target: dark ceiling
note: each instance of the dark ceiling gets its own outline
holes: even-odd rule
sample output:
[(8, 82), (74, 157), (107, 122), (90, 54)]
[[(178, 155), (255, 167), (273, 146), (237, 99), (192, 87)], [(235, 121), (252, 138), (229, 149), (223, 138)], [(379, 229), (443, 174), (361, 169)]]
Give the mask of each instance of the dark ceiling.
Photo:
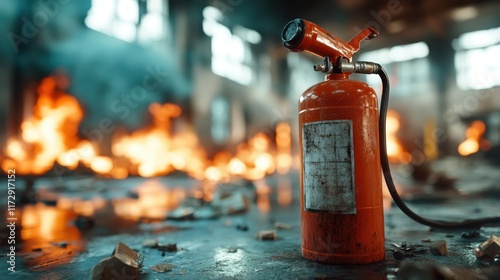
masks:
[[(338, 0), (322, 1), (316, 0), (300, 1), (294, 0), (290, 1), (280, 0), (275, 1), (261, 0), (210, 0), (207, 4), (227, 8), (224, 14), (226, 22), (230, 25), (240, 25), (257, 30), (267, 38), (279, 37), (282, 27), (290, 20), (297, 17), (301, 17), (315, 22), (343, 39), (348, 39), (355, 35), (356, 31), (363, 28), (367, 25), (373, 25), (380, 30), (381, 34), (376, 43), (370, 44), (370, 48), (376, 48), (389, 45), (407, 43), (434, 37), (454, 38), (464, 32), (500, 26), (500, 1), (492, 0), (447, 0), (443, 1), (431, 0)], [(452, 11), (469, 6), (477, 12), (477, 16), (468, 20), (458, 21), (452, 19), (450, 15)], [(390, 27), (390, 23), (398, 22)]]

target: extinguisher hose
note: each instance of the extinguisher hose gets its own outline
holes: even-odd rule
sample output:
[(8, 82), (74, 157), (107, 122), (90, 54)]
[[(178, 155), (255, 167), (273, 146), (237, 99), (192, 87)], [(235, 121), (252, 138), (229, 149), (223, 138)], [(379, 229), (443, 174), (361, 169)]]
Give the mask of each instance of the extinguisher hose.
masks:
[(379, 65), (377, 65), (375, 73), (381, 78), (383, 87), (382, 92), (379, 121), (379, 139), (381, 163), (383, 174), (389, 191), (396, 205), (409, 217), (415, 221), (433, 228), (449, 229), (472, 228), (479, 228), (482, 226), (490, 226), (496, 224), (500, 224), (500, 217), (492, 217), (473, 219), (458, 221), (443, 221), (430, 219), (420, 216), (411, 210), (400, 197), (397, 191), (391, 174), (387, 153), (386, 140), (386, 118), (388, 107), (390, 86), (388, 76), (384, 69)]

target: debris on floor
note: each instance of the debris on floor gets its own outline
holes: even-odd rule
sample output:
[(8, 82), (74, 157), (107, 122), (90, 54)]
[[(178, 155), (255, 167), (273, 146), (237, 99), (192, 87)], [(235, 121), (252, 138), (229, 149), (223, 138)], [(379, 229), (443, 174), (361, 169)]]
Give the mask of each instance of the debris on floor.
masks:
[(154, 238), (152, 239), (147, 239), (142, 242), (142, 245), (143, 247), (154, 248), (158, 247), (158, 239)]
[(126, 245), (120, 242), (119, 241), (111, 256), (102, 260), (92, 268), (91, 273), (92, 280), (121, 279), (127, 278), (128, 279), (137, 279), (139, 275), (139, 268), (141, 267), (143, 260), (143, 256), (130, 248)]
[(479, 231), (475, 230), (472, 231), (462, 232), (461, 237), (466, 239), (470, 239), (479, 237), (481, 236)]
[(393, 257), (397, 260), (401, 260), (405, 258), (406, 254), (407, 253), (403, 250), (398, 250), (400, 249), (393, 251)]
[(227, 190), (216, 191), (216, 192), (212, 201), (211, 204), (216, 210), (218, 212), (222, 215), (229, 215), (243, 213), (247, 211), (250, 206), (250, 202), (248, 198), (243, 193), (234, 191), (229, 193)]
[(172, 270), (175, 266), (175, 265), (167, 263), (159, 263), (159, 264), (149, 267), (149, 269), (153, 270), (153, 271), (161, 273), (168, 272), (172, 271)]
[(277, 229), (283, 229), (287, 230), (291, 229), (291, 225), (285, 223), (277, 222), (274, 224), (274, 227)]
[(264, 231), (260, 231), (257, 235), (257, 239), (262, 240), (275, 240), (277, 239), (277, 235), (275, 230), (266, 230)]
[(474, 252), (478, 260), (489, 261), (494, 259), (500, 252), (500, 238), (494, 235), (491, 236), (491, 237), (484, 242), (480, 244), (477, 248), (475, 248)]
[(245, 224), (237, 224), (236, 226), (236, 230), (237, 229), (241, 231), (248, 231), (248, 226)]
[(445, 240), (439, 240), (431, 244), (430, 249), (431, 253), (434, 255), (444, 256), (447, 255), (447, 245)]
[(207, 202), (199, 198), (193, 197), (188, 197), (175, 209), (167, 215), (167, 219), (178, 220), (201, 220), (218, 218), (221, 216), (246, 213), (249, 209), (252, 201), (255, 197), (255, 187), (251, 181), (243, 180), (235, 180), (227, 183), (221, 183), (217, 185), (211, 201)]
[(177, 247), (177, 243), (159, 243), (157, 246), (158, 250), (166, 252), (177, 252), (178, 248)]
[(233, 247), (227, 249), (227, 253), (235, 253), (239, 250), (236, 248), (231, 248)]

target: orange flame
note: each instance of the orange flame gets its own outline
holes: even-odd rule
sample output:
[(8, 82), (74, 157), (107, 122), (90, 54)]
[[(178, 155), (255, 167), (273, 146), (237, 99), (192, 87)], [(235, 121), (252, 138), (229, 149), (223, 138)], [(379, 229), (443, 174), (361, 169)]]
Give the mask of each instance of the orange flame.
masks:
[(62, 92), (58, 88), (58, 83), (55, 77), (47, 77), (42, 80), (37, 90), (38, 98), (32, 116), (23, 122), (21, 126), (21, 139), (10, 138), (7, 143), (6, 153), (12, 160), (11, 164), (22, 174), (42, 174), (50, 169), (60, 156), (78, 143), (77, 133), (78, 126), (83, 117), (83, 112), (75, 98)]
[(21, 126), (22, 135), (20, 139), (12, 138), (8, 140), (6, 151), (7, 158), (2, 161), (2, 169), (16, 168), (20, 174), (43, 174), (52, 168), (55, 163), (72, 170), (84, 166), (97, 174), (122, 180), (131, 174), (146, 177), (165, 175), (176, 170), (182, 171), (197, 179), (207, 179), (213, 181), (226, 181), (236, 176), (252, 180), (257, 180), (276, 171), (283, 173), (287, 173), (293, 162), (291, 154), (291, 130), (289, 124), (282, 122), (277, 125), (275, 144), (265, 133), (259, 133), (248, 140), (248, 142), (239, 144), (234, 155), (226, 151), (220, 152), (211, 161), (199, 143), (198, 138), (192, 129), (188, 128), (174, 134), (172, 123), (173, 119), (179, 117), (182, 112), (180, 106), (173, 104), (150, 104), (149, 109), (153, 121), (151, 125), (127, 135), (115, 135), (112, 142), (111, 157), (99, 154), (96, 144), (84, 139), (77, 139), (78, 126), (83, 117), (83, 111), (75, 98), (59, 90), (61, 83), (56, 77), (49, 77), (42, 80), (37, 90), (38, 98), (34, 108), (33, 116), (24, 121)]
[(397, 139), (396, 135), (400, 127), (400, 117), (397, 112), (392, 110), (387, 110), (386, 129), (386, 140), (387, 154), (390, 162), (398, 162), (407, 163), (412, 159), (409, 153), (405, 151), (399, 143)]
[(472, 122), (465, 132), (466, 136), (466, 140), (461, 143), (458, 147), (459, 154), (463, 156), (467, 156), (478, 152), (481, 147), (483, 141), (487, 145), (482, 145), (487, 147), (488, 141), (481, 139), (486, 130), (486, 125), (481, 121), (477, 120)]

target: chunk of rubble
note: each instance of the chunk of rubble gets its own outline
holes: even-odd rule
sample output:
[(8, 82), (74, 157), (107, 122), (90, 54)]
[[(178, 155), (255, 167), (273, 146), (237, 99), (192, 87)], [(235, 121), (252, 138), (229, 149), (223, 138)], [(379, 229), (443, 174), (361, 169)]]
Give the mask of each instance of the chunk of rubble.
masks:
[(493, 260), (500, 252), (500, 238), (494, 235), (493, 235), (488, 239), (482, 243), (476, 248), (474, 250), (475, 255), (478, 260), (487, 261)]
[(92, 268), (91, 273), (92, 280), (121, 279), (138, 279), (139, 271), (143, 261), (143, 256), (130, 248), (126, 245), (120, 242), (119, 241), (111, 256), (102, 260)]
[(154, 248), (158, 247), (158, 239), (154, 238), (153, 239), (149, 239), (143, 240), (142, 245), (143, 247)]
[(287, 230), (291, 229), (291, 225), (285, 223), (277, 222), (274, 224), (274, 227), (277, 229), (283, 229)]
[(167, 263), (159, 263), (159, 264), (149, 267), (149, 269), (153, 270), (153, 271), (161, 273), (168, 272), (172, 271), (172, 270), (175, 266), (175, 265)]
[(445, 240), (439, 240), (430, 245), (430, 250), (433, 255), (435, 255), (443, 256), (447, 255), (447, 245)]
[(266, 230), (264, 231), (260, 231), (257, 235), (257, 239), (262, 240), (275, 240), (277, 239), (277, 235), (275, 230)]
[(158, 250), (166, 252), (178, 252), (177, 243), (159, 243), (157, 247)]

